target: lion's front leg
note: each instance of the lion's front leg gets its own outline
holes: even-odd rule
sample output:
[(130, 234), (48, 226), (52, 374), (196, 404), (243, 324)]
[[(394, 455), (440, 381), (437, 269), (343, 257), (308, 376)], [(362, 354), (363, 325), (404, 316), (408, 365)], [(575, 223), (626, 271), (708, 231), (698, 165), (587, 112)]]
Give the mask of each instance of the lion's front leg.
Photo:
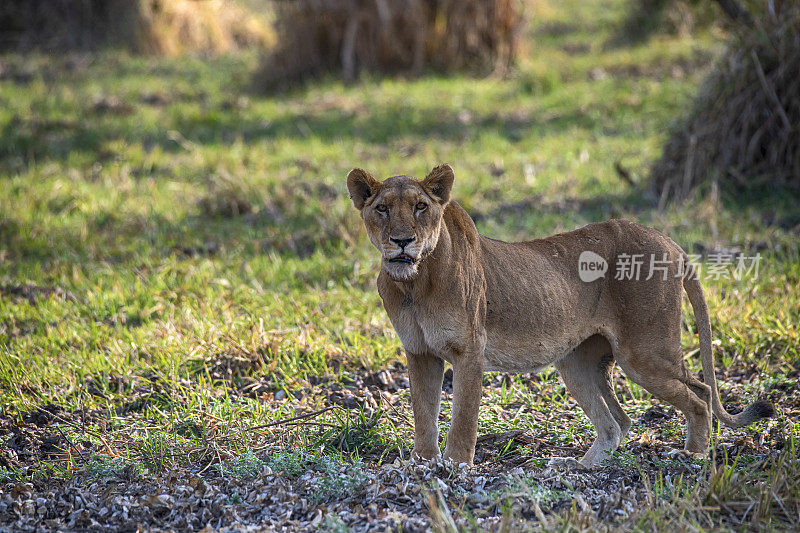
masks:
[(461, 356), (454, 360), (453, 371), (453, 413), (451, 427), (447, 436), (444, 457), (453, 460), (456, 464), (466, 463), (472, 466), (477, 436), (478, 415), (482, 392), (483, 368), (483, 349)]
[(408, 366), (415, 431), (413, 455), (428, 459), (439, 455), (438, 436), (438, 427), (437, 423), (440, 405), (444, 366), (443, 359), (427, 354), (417, 354), (407, 353)]

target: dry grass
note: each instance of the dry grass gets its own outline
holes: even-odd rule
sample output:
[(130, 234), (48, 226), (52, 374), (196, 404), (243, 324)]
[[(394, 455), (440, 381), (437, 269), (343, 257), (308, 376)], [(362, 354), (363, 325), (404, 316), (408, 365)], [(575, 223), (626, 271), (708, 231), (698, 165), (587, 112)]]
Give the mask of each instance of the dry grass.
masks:
[(120, 46), (135, 53), (173, 56), (191, 52), (218, 54), (249, 46), (266, 46), (272, 43), (273, 35), (270, 26), (258, 16), (233, 0), (91, 0), (78, 3), (61, 0), (11, 0), (0, 5), (0, 27), (6, 28), (0, 42), (0, 48), (22, 50), (41, 49), (47, 51), (62, 51), (72, 49), (95, 49), (104, 45)]
[(691, 112), (686, 120), (677, 127), (661, 158), (653, 167), (651, 186), (662, 198), (686, 196), (694, 187), (710, 178), (725, 180), (744, 186), (765, 178), (774, 183), (800, 185), (800, 138), (797, 134), (800, 121), (800, 43), (800, 6), (795, 2), (769, 2), (753, 28), (741, 27), (733, 32), (728, 50), (701, 87)]
[(467, 69), (485, 72), (505, 72), (515, 57), (520, 20), (517, 0), (467, 1), (408, 0), (404, 2), (391, 2), (383, 0), (364, 0), (353, 2), (338, 0), (297, 0), (276, 3), (276, 24), (279, 37), (277, 47), (267, 55), (258, 82), (267, 88), (330, 72), (338, 72), (346, 80), (353, 80), (360, 71), (384, 72), (406, 72), (417, 75), (427, 66), (441, 70)]

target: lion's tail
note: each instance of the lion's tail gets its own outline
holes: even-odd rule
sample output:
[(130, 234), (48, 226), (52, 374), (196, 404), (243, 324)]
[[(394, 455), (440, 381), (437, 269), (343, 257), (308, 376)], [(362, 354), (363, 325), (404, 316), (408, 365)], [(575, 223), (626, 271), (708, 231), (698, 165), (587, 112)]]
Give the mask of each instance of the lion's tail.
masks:
[[(711, 329), (708, 308), (701, 285), (696, 274), (691, 268), (687, 268), (687, 273), (684, 277), (683, 284), (694, 311), (699, 338), (701, 362), (704, 382), (711, 387), (711, 405), (714, 415), (726, 425), (735, 428), (747, 426), (763, 418), (774, 416), (775, 412), (774, 406), (770, 402), (761, 400), (750, 405), (741, 413), (734, 415), (727, 412), (721, 404), (716, 381)], [(688, 266), (688, 258), (684, 253), (684, 264)]]

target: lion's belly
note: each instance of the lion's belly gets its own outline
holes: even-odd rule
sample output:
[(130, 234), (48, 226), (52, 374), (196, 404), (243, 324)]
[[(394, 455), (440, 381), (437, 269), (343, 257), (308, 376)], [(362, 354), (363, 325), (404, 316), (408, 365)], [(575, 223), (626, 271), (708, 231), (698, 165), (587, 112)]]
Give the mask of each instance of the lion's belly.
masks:
[(518, 372), (537, 372), (559, 360), (575, 349), (576, 343), (551, 339), (533, 340), (524, 340), (516, 341), (501, 337), (489, 335), (484, 353), (484, 370), (489, 371)]
[[(551, 327), (544, 331), (533, 322), (517, 320), (516, 327), (510, 327), (508, 323), (501, 321), (488, 324), (485, 331), (484, 370), (518, 373), (523, 372), (537, 372), (567, 356), (584, 340), (598, 331), (593, 330), (567, 330)], [(452, 347), (467, 348), (466, 339), (471, 336), (463, 324), (452, 315), (443, 313), (424, 317), (409, 309), (389, 316), (406, 351), (414, 354), (433, 353), (452, 364), (459, 351)]]

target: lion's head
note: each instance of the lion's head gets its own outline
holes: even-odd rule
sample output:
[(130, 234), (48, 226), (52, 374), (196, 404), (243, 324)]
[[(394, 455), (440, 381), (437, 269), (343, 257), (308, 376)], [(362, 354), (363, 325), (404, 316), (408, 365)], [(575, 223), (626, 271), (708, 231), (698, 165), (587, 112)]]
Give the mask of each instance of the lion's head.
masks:
[(347, 185), (352, 201), (361, 214), (370, 240), (381, 254), (383, 268), (392, 280), (399, 281), (413, 281), (417, 276), (420, 262), (437, 246), (445, 206), (449, 201), (454, 178), (453, 168), (446, 164), (435, 167), (423, 180), (403, 175), (390, 177), (381, 182), (362, 169), (354, 169), (348, 174)]

